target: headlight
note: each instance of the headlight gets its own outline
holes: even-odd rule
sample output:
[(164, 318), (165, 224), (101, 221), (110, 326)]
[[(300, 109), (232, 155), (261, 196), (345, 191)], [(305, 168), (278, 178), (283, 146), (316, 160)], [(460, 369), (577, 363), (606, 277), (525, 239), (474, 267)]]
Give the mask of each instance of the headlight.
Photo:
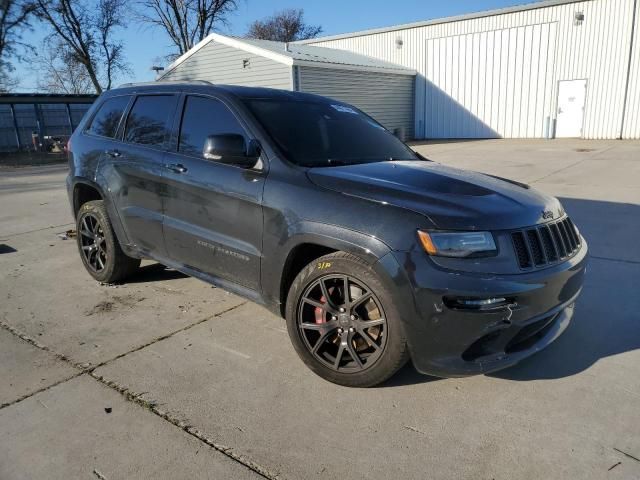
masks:
[(489, 256), (498, 252), (491, 232), (427, 232), (418, 230), (418, 237), (424, 249), (429, 255), (451, 257)]

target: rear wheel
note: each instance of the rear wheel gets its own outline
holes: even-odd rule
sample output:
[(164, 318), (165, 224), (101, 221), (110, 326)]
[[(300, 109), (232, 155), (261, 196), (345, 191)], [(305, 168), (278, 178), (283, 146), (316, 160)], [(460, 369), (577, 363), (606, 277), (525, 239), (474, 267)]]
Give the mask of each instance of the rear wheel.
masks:
[(137, 269), (140, 264), (140, 259), (131, 258), (122, 251), (111, 225), (102, 199), (84, 203), (78, 212), (76, 224), (78, 249), (84, 265), (91, 276), (100, 282), (111, 283), (123, 280)]
[(406, 363), (408, 356), (405, 338), (398, 314), (389, 295), (376, 274), (362, 259), (343, 252), (339, 252), (319, 258), (303, 269), (292, 284), (287, 302), (286, 315), (288, 330), (293, 344), (300, 357), (315, 373), (332, 382), (347, 386), (360, 387), (371, 387), (387, 379)]

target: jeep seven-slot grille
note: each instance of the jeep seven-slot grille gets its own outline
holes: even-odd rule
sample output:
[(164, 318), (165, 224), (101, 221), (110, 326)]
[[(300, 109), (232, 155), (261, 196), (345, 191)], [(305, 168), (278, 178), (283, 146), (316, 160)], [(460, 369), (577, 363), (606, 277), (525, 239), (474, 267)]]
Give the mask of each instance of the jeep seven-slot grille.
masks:
[(566, 217), (560, 221), (512, 232), (511, 236), (515, 251), (520, 267), (524, 269), (540, 267), (569, 258), (575, 254), (580, 248), (580, 237), (570, 219)]

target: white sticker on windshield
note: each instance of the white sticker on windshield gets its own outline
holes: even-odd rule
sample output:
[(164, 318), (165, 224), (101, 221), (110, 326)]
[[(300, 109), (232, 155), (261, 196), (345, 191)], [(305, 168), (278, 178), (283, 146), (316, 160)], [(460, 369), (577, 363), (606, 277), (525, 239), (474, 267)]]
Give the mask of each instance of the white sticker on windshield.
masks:
[(331, 107), (340, 112), (345, 113), (349, 113), (357, 115), (359, 113), (349, 107), (341, 105), (331, 104)]

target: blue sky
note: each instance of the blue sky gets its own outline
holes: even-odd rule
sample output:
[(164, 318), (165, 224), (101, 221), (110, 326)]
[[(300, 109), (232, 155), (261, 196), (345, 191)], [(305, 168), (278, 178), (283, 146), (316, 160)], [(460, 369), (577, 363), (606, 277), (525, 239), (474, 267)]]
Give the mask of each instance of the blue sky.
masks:
[[(272, 15), (276, 11), (287, 8), (303, 8), (305, 12), (305, 19), (308, 23), (320, 25), (324, 28), (323, 35), (329, 35), (455, 15), (527, 3), (532, 3), (527, 0), (456, 0), (442, 1), (420, 0), (276, 0), (240, 0), (240, 8), (230, 19), (230, 27), (219, 29), (220, 33), (244, 35), (252, 21)], [(152, 80), (154, 75), (150, 68), (158, 57), (162, 57), (171, 52), (170, 44), (162, 32), (131, 21), (127, 29), (119, 32), (125, 43), (127, 57), (132, 69), (132, 78), (122, 78), (120, 82)], [(17, 64), (17, 73), (21, 80), (19, 91), (33, 91), (37, 86), (36, 74), (23, 66)], [(41, 32), (35, 31), (27, 35), (33, 43), (39, 44), (44, 36)]]

